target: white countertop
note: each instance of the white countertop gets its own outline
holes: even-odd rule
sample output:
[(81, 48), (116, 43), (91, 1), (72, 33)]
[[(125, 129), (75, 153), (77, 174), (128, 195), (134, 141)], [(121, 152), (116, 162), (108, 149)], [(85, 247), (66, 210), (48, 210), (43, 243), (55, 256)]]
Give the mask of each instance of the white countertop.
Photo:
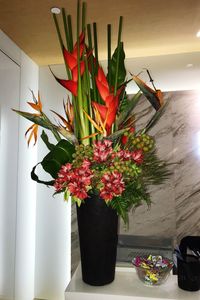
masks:
[(80, 264), (66, 290), (65, 295), (65, 300), (101, 300), (99, 299), (106, 300), (104, 299), (113, 300), (149, 300), (153, 299), (158, 300), (163, 300), (167, 299), (172, 300), (200, 300), (200, 291), (195, 292), (191, 292), (185, 291), (179, 288), (177, 282), (177, 275), (170, 275), (166, 282), (163, 285), (151, 287), (145, 286), (138, 278), (135, 272), (134, 268), (118, 267), (116, 269), (115, 280), (110, 284), (104, 286), (98, 287), (91, 286), (83, 282), (81, 276), (81, 269)]

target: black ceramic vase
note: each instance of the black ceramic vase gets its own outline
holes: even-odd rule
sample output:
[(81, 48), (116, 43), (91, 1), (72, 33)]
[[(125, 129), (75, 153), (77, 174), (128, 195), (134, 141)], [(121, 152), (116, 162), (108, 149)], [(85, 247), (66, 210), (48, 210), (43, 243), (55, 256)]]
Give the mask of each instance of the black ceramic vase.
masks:
[(116, 211), (106, 205), (105, 201), (101, 199), (98, 195), (93, 195), (86, 199), (84, 204), (77, 208), (77, 213), (79, 236), (81, 258), (82, 274), (82, 278), (85, 283), (96, 286), (101, 286), (110, 283), (114, 280), (118, 237), (118, 218)]

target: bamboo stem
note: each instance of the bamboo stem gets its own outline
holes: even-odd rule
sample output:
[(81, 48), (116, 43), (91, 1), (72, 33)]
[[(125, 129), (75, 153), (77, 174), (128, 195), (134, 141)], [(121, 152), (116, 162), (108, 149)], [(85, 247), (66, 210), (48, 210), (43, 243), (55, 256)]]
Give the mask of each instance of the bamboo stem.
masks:
[(85, 30), (85, 26), (86, 27), (85, 25), (86, 21), (86, 2), (83, 2), (82, 5), (82, 32), (86, 31)]
[(98, 49), (97, 34), (97, 28), (96, 23), (93, 23), (93, 29), (94, 43), (94, 48), (95, 56), (97, 64), (95, 68), (95, 73), (97, 73), (98, 63)]
[(53, 17), (56, 29), (60, 44), (61, 49), (63, 49), (63, 42), (59, 26), (57, 18), (55, 13), (53, 13)]
[(74, 45), (73, 40), (72, 26), (71, 15), (68, 15), (67, 18), (68, 27), (69, 37), (69, 47), (70, 45), (69, 51), (72, 52), (73, 50), (73, 43)]
[(108, 55), (108, 81), (109, 87), (110, 89), (111, 83), (111, 24), (108, 24), (107, 27), (107, 39)]
[[(64, 44), (63, 41), (61, 34), (61, 33), (58, 22), (56, 15), (57, 14), (53, 14), (53, 17), (57, 33), (59, 40), (62, 53), (63, 53)], [(71, 79), (71, 74), (69, 69), (65, 60), (64, 60), (67, 73), (69, 79)]]
[(62, 8), (62, 12), (63, 22), (65, 34), (66, 39), (66, 43), (68, 51), (70, 50), (70, 46), (69, 35), (67, 22), (66, 17), (65, 8)]
[[(99, 63), (98, 58), (98, 45), (97, 32), (97, 28), (96, 23), (93, 23), (93, 28), (94, 44), (94, 48), (96, 63), (94, 67), (95, 75), (97, 75)], [(102, 103), (101, 102), (100, 96), (98, 90), (96, 90), (97, 92), (97, 96), (96, 100), (98, 103)]]
[[(97, 101), (97, 93), (95, 81), (95, 75), (94, 62), (94, 58), (92, 54), (91, 54), (89, 58), (89, 60), (91, 64), (91, 72), (92, 86), (94, 95), (93, 96), (94, 100)], [(93, 47), (92, 46), (92, 41), (91, 26), (89, 23), (87, 26), (87, 30), (88, 40), (89, 50), (91, 51)]]
[(116, 97), (117, 90), (118, 80), (119, 64), (119, 58), (120, 50), (121, 40), (122, 24), (122, 20), (123, 20), (122, 16), (120, 16), (119, 25), (118, 33), (118, 37), (117, 50), (118, 48), (117, 57), (117, 63), (116, 68), (115, 81), (114, 90), (114, 94)]

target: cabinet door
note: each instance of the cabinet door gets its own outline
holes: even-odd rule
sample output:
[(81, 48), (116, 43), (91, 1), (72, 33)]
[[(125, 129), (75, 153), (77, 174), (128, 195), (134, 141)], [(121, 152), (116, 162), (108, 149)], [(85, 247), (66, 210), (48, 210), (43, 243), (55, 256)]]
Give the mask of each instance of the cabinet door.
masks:
[(15, 260), (16, 216), (17, 183), (17, 175), (18, 137), (18, 116), (10, 108), (19, 108), (19, 98), (20, 76), (20, 67), (4, 54), (0, 50), (0, 299), (14, 299), (14, 282)]

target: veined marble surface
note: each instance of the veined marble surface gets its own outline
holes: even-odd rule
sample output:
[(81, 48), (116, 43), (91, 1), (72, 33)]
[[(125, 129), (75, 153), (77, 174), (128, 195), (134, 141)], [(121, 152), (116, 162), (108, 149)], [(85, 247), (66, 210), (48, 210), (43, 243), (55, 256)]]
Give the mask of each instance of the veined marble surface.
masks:
[[(165, 159), (175, 163), (172, 167), (173, 174), (169, 180), (164, 184), (160, 186), (152, 187), (151, 192), (152, 204), (150, 210), (145, 204), (134, 211), (129, 213), (129, 226), (128, 231), (121, 221), (120, 234), (163, 237), (171, 237), (174, 243), (179, 242), (182, 237), (188, 235), (200, 235), (200, 91), (181, 91), (165, 93), (165, 100), (170, 101), (165, 113), (153, 129), (148, 133), (155, 136), (158, 153), (161, 159)], [(78, 237), (75, 206), (72, 210), (72, 269), (75, 270), (79, 259)], [(142, 126), (146, 123), (153, 111), (148, 101), (145, 98), (137, 107), (138, 116), (140, 117), (138, 126)]]

